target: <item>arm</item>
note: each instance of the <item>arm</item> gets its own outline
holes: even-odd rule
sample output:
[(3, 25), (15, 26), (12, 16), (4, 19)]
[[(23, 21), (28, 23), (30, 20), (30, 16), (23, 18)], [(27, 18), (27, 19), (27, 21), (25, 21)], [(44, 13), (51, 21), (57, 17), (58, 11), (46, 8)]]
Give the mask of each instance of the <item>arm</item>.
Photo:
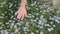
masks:
[[(25, 6), (26, 6), (27, 0), (21, 0), (21, 4), (20, 4), (21, 6), (19, 8), (18, 11), (14, 14), (17, 15), (17, 19), (23, 20), (23, 18), (27, 16), (27, 12)], [(18, 15), (17, 14), (18, 14)]]
[(21, 0), (21, 4), (19, 4), (23, 7), (25, 7), (27, 2), (27, 0)]

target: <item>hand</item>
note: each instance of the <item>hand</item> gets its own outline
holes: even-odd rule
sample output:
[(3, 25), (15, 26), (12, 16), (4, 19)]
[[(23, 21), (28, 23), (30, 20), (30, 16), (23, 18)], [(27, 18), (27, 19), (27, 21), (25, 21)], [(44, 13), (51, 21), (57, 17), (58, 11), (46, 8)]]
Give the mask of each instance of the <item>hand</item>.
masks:
[(27, 16), (27, 12), (25, 7), (20, 7), (16, 13), (14, 14), (17, 15), (17, 19), (19, 19), (23, 20), (23, 18)]

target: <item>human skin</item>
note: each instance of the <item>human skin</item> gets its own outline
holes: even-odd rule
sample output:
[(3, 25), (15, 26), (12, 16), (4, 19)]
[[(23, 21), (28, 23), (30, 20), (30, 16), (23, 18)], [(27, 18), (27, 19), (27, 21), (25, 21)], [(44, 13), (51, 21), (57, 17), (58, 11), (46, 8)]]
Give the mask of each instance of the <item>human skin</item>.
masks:
[[(19, 5), (21, 5), (15, 14), (18, 16), (17, 17), (17, 19), (19, 19), (23, 20), (24, 17), (27, 16), (27, 12), (25, 7), (27, 2), (27, 0), (21, 0), (21, 4)], [(52, 2), (54, 7), (55, 7), (60, 4), (60, 0), (53, 0), (53, 2)], [(39, 1), (40, 0), (38, 0), (38, 1)], [(17, 14), (18, 14), (19, 15), (17, 15)]]
[(21, 3), (19, 8), (15, 14), (16, 16), (17, 14), (17, 19), (22, 20), (23, 20), (23, 18), (27, 16), (27, 11), (25, 7), (27, 2), (27, 0), (21, 0)]

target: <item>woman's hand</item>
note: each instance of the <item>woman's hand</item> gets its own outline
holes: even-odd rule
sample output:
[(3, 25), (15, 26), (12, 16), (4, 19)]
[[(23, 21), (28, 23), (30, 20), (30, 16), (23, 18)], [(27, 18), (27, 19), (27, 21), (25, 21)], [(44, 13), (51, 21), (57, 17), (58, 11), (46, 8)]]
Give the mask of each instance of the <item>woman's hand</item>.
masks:
[(16, 16), (17, 14), (17, 19), (23, 20), (23, 18), (27, 16), (27, 13), (26, 8), (21, 6), (15, 14)]

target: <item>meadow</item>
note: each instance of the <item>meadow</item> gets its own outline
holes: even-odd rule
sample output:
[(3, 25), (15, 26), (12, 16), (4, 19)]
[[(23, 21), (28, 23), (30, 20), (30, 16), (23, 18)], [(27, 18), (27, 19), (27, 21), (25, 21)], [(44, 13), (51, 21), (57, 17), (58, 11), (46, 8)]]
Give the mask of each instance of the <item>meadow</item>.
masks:
[(28, 15), (27, 17), (26, 17), (22, 20), (18, 20), (15, 15), (15, 13), (18, 9), (20, 5), (19, 6), (20, 0), (0, 0), (0, 34), (60, 34), (60, 9), (58, 8), (54, 8), (51, 1), (40, 1), (40, 4), (38, 1), (34, 0), (27, 0), (27, 4), (26, 7)]

